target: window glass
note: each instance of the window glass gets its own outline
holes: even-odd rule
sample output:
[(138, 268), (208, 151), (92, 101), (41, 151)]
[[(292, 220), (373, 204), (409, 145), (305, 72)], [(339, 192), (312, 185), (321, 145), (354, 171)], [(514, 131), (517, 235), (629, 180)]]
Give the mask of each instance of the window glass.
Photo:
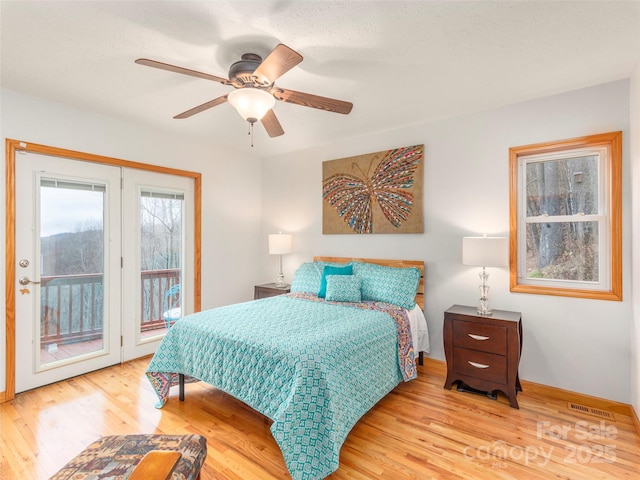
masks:
[(182, 317), (183, 310), (181, 285), (182, 279), (184, 194), (142, 190), (140, 196), (140, 259), (142, 288), (141, 293), (142, 316), (140, 333), (142, 338), (162, 334)]
[(573, 158), (533, 162), (527, 162), (526, 167), (527, 203), (527, 216), (552, 215), (598, 214), (598, 201), (599, 157), (594, 155)]
[(511, 290), (520, 292), (621, 300), (621, 132), (616, 132), (569, 140), (510, 148), (511, 187), (510, 192), (511, 228), (510, 269)]
[(557, 222), (555, 223), (527, 223), (526, 228), (526, 277), (530, 279), (542, 279), (569, 280), (583, 282), (599, 282), (599, 249), (598, 222)]

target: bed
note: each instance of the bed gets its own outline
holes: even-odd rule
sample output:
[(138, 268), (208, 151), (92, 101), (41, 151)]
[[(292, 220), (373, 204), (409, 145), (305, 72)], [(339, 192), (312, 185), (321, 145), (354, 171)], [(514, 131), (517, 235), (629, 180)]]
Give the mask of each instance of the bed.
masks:
[[(159, 398), (158, 407), (162, 407), (168, 399), (170, 387), (182, 381), (204, 381), (232, 395), (272, 420), (271, 431), (282, 452), (288, 470), (294, 480), (322, 479), (339, 468), (340, 449), (349, 432), (360, 418), (399, 383), (416, 378), (416, 351), (428, 352), (428, 334), (424, 317), (424, 263), (417, 261), (359, 259), (336, 257), (314, 257), (314, 261), (302, 264), (296, 271), (289, 294), (221, 307), (189, 315), (177, 322), (167, 333), (150, 362), (147, 375)], [(185, 397), (182, 383), (180, 397)]]

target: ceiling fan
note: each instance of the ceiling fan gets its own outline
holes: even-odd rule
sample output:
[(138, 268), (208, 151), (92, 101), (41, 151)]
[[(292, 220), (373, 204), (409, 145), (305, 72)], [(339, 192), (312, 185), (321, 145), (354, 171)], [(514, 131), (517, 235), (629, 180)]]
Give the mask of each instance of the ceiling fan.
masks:
[(205, 73), (144, 58), (134, 60), (138, 64), (213, 81), (234, 87), (233, 91), (172, 117), (176, 119), (183, 119), (225, 103), (229, 102), (252, 127), (259, 119), (270, 137), (276, 137), (285, 133), (272, 108), (276, 100), (342, 114), (348, 114), (352, 111), (353, 103), (282, 88), (275, 85), (276, 80), (303, 60), (300, 54), (283, 44), (278, 44), (264, 60), (259, 55), (252, 53), (244, 53), (240, 60), (232, 64), (229, 70), (228, 79)]

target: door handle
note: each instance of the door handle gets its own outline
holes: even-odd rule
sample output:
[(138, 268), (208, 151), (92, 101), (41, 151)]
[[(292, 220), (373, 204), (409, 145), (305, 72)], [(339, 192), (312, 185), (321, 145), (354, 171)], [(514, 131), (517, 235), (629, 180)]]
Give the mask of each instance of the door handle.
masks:
[(42, 282), (37, 282), (31, 281), (28, 277), (24, 276), (22, 277), (20, 277), (18, 281), (19, 284), (24, 286), (30, 284), (39, 284)]

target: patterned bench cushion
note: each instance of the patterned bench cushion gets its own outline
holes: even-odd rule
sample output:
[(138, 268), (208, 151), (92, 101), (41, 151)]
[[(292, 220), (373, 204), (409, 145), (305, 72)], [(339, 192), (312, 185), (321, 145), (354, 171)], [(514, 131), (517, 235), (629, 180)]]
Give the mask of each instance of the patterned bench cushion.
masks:
[(148, 451), (155, 450), (172, 450), (179, 451), (182, 455), (172, 475), (171, 480), (196, 480), (207, 454), (206, 438), (200, 435), (172, 435), (150, 434), (137, 434), (135, 435), (122, 435), (102, 437), (90, 445), (55, 474), (50, 480), (115, 480), (126, 479)]

